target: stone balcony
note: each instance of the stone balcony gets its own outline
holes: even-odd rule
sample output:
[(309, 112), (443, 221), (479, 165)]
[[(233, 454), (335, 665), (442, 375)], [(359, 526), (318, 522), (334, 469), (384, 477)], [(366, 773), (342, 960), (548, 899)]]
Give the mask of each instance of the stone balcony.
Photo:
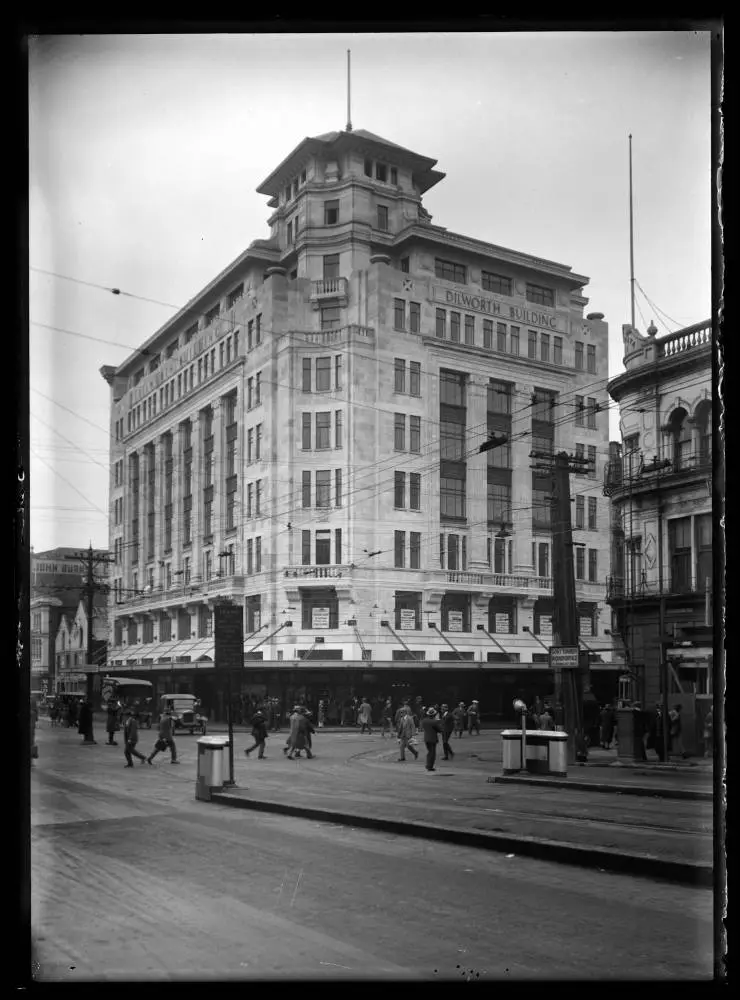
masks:
[(310, 299), (315, 309), (328, 302), (335, 303), (340, 306), (346, 306), (348, 302), (348, 280), (342, 276), (333, 278), (326, 278), (312, 281)]
[(456, 589), (467, 590), (480, 587), (489, 588), (512, 594), (523, 592), (552, 593), (552, 578), (535, 576), (472, 572), (468, 571), (449, 571), (436, 571), (427, 575), (433, 578), (435, 583), (442, 582), (452, 586)]

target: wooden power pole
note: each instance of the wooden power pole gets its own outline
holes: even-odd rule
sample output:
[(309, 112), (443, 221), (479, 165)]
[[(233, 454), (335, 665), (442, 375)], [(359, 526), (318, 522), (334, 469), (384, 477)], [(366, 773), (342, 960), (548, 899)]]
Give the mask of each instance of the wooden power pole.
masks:
[[(86, 666), (89, 667), (93, 663), (94, 655), (93, 618), (94, 612), (94, 596), (96, 592), (106, 592), (107, 585), (96, 582), (94, 576), (94, 569), (97, 564), (115, 562), (111, 557), (104, 555), (95, 555), (91, 542), (86, 553), (78, 553), (65, 557), (69, 560), (86, 563), (86, 578), (82, 588), (82, 593), (85, 599), (87, 626)], [(86, 669), (87, 683), (87, 699), (93, 699), (93, 675)]]
[(529, 456), (536, 460), (535, 468), (551, 472), (551, 503), (553, 606), (553, 641), (555, 647), (568, 647), (575, 650), (574, 665), (564, 669), (554, 668), (555, 706), (555, 722), (564, 728), (568, 736), (568, 763), (573, 764), (576, 759), (576, 746), (583, 736), (582, 701), (582, 684), (578, 651), (578, 624), (573, 553), (570, 483), (570, 473), (584, 471), (589, 461), (562, 451), (556, 455), (546, 452), (532, 451)]

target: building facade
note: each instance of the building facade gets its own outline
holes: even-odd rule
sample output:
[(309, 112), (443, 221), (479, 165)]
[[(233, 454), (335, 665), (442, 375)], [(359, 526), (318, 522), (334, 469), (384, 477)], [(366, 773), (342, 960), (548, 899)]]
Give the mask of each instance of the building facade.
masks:
[[(607, 325), (599, 313), (584, 315), (586, 277), (556, 263), (463, 236), (433, 224), (421, 197), (443, 178), (434, 161), (359, 129), (303, 140), (257, 190), (268, 197), (270, 238), (256, 241), (120, 366), (101, 369), (111, 389), (111, 667), (142, 672), (169, 688), (193, 690), (216, 712), (221, 698), (213, 661), (213, 601), (224, 596), (244, 606), (246, 640), (242, 689), (291, 698), (408, 691), (487, 698), (489, 711), (515, 691), (547, 687), (553, 595), (549, 476), (529, 456), (563, 450), (591, 461), (573, 480), (577, 593), (582, 636), (604, 661), (597, 666), (611, 685), (614, 676), (603, 599), (609, 559), (609, 506), (600, 489), (608, 454)], [(505, 445), (479, 452), (490, 434), (507, 437)]]
[(619, 404), (621, 441), (605, 471), (605, 494), (611, 498), (614, 520), (612, 571), (607, 582), (607, 599), (613, 610), (614, 630), (623, 640), (633, 682), (632, 697), (649, 706), (657, 702), (666, 688), (671, 701), (687, 696), (689, 700), (711, 696), (713, 651), (712, 604), (716, 586), (714, 575), (712, 501), (714, 480), (712, 418), (712, 332), (710, 320), (658, 339), (652, 324), (646, 337), (628, 325), (623, 328), (626, 371), (608, 383), (609, 394)]

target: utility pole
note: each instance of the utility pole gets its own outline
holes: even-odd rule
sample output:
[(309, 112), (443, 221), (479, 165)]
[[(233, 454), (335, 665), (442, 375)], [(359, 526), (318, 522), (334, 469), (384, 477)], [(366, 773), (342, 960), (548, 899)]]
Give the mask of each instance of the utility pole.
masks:
[[(553, 600), (553, 640), (555, 646), (578, 647), (578, 632), (571, 516), (570, 473), (583, 471), (588, 465), (588, 459), (570, 455), (562, 450), (556, 456), (548, 452), (532, 451), (529, 456), (536, 460), (535, 468), (548, 470), (552, 476), (551, 496)], [(568, 749), (569, 763), (575, 763), (576, 744), (582, 737), (582, 683), (579, 666), (566, 669), (566, 679), (564, 685), (562, 670), (555, 668), (554, 675), (556, 724), (564, 727), (568, 735)]]
[[(94, 576), (94, 569), (97, 564), (110, 564), (114, 562), (114, 558), (104, 555), (95, 555), (91, 542), (86, 553), (77, 553), (66, 557), (67, 560), (86, 563), (86, 579), (81, 591), (85, 599), (87, 627), (86, 662), (88, 668), (94, 661), (93, 648), (94, 641), (93, 632), (94, 596), (96, 592), (103, 592), (107, 591), (107, 585), (96, 582)], [(86, 669), (87, 683), (87, 697), (90, 701), (93, 696), (93, 675)]]

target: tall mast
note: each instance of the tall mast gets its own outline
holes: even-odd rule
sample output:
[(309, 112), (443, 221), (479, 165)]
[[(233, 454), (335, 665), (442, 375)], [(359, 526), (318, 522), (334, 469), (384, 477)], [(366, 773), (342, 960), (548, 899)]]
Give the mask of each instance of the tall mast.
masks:
[(631, 325), (634, 330), (635, 327), (635, 289), (634, 266), (633, 218), (633, 196), (632, 173), (632, 135), (629, 133), (629, 222), (630, 244), (630, 285), (631, 307)]
[(346, 131), (352, 131), (351, 114), (350, 107), (351, 109), (351, 53), (349, 49), (347, 51), (347, 118)]

